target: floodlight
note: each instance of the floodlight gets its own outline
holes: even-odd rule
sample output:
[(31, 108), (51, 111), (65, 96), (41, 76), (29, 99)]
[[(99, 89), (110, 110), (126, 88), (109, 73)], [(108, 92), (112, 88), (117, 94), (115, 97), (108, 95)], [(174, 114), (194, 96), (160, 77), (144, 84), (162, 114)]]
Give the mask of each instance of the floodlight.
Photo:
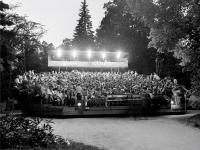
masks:
[(76, 56), (76, 50), (74, 50), (73, 55), (74, 59)]
[(61, 57), (61, 49), (58, 49), (57, 52), (58, 57)]
[(82, 104), (79, 102), (77, 105), (80, 107)]
[(104, 51), (102, 55), (103, 59), (105, 58), (105, 53)]
[(117, 56), (118, 60), (120, 58), (120, 54), (122, 53), (118, 52)]
[(88, 50), (88, 55), (89, 59), (91, 56), (91, 52), (92, 51)]

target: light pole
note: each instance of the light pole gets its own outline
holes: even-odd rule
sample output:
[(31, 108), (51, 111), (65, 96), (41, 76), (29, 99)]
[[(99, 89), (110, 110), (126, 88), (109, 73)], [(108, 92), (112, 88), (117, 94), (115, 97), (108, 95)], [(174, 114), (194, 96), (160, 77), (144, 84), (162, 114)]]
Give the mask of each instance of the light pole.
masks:
[(75, 61), (76, 55), (76, 51), (73, 52), (74, 61)]
[(103, 52), (102, 57), (104, 61), (105, 58), (105, 52)]
[(102, 55), (103, 61), (102, 65), (104, 66), (105, 64), (104, 65), (105, 61), (105, 50)]
[(76, 50), (74, 50), (73, 53), (74, 60), (73, 65), (75, 70), (75, 64), (76, 66), (75, 62), (76, 54)]
[[(57, 52), (58, 57), (60, 58), (61, 56), (61, 49), (58, 49)], [(60, 71), (60, 65), (59, 67), (59, 73)]]
[[(120, 56), (121, 52), (120, 54), (120, 50), (117, 55), (117, 59), (119, 60)], [(119, 72), (119, 66), (118, 68), (118, 74)]]
[(89, 62), (89, 68), (91, 64), (90, 62), (91, 52), (92, 51), (88, 50), (88, 54)]
[(89, 61), (90, 63), (91, 52), (89, 49), (88, 54)]

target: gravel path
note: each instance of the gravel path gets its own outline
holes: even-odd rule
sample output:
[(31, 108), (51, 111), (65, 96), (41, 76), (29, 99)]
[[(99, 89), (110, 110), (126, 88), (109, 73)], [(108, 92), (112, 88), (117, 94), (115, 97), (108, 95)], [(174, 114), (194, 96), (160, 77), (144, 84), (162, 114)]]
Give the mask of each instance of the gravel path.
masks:
[[(188, 125), (184, 122), (184, 118), (191, 116), (193, 114), (187, 114), (185, 115), (174, 115), (154, 117), (150, 117), (146, 120), (143, 118), (136, 120), (132, 117), (117, 117), (95, 118), (79, 118), (57, 119), (53, 119), (54, 124), (53, 126), (55, 130), (54, 133), (58, 135), (61, 135), (67, 138), (78, 142), (82, 142), (86, 144), (93, 145), (111, 150), (139, 150), (143, 149), (152, 150), (200, 150), (200, 129), (192, 127)], [(181, 122), (177, 120), (182, 120)]]

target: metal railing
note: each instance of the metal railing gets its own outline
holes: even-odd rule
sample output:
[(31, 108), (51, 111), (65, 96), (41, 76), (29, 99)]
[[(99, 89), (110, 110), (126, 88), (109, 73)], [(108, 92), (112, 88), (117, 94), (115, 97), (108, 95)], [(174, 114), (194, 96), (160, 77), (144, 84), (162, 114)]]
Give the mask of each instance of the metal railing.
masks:
[[(153, 98), (147, 97), (143, 96), (145, 95), (141, 95), (137, 94), (139, 95), (107, 95), (107, 97), (98, 97), (90, 98), (89, 100), (85, 101), (86, 107), (103, 107), (122, 106), (127, 106), (144, 105), (153, 105), (155, 106), (168, 105), (168, 102), (164, 95), (154, 95), (154, 97)], [(42, 106), (44, 104), (46, 104), (54, 106), (62, 106), (75, 107), (76, 103), (76, 102), (75, 98), (69, 98), (67, 99), (62, 100), (60, 99), (55, 99), (50, 102), (45, 102), (47, 103), (42, 102)]]

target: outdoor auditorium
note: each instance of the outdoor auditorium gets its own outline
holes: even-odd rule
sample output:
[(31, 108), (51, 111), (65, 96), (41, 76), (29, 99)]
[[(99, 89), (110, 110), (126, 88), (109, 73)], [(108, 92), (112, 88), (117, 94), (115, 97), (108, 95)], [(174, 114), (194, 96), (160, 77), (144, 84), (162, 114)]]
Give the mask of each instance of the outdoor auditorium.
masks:
[[(140, 74), (133, 70), (123, 71), (119, 72), (119, 68), (128, 68), (128, 53), (124, 52), (87, 51), (50, 50), (48, 58), (48, 66), (59, 68), (58, 71), (45, 72), (41, 73), (34, 73), (34, 71), (25, 72), (23, 75), (19, 75), (15, 82), (15, 89), (18, 94), (20, 100), (24, 99), (28, 99), (29, 103), (25, 100), (20, 104), (25, 104), (28, 106), (22, 108), (30, 107), (29, 111), (43, 115), (45, 111), (53, 115), (69, 115), (75, 113), (81, 115), (86, 114), (93, 115), (99, 113), (103, 114), (144, 113), (148, 109), (152, 111), (170, 111), (175, 108), (177, 112), (186, 110), (186, 97), (187, 89), (179, 85), (176, 80), (169, 77), (166, 77), (162, 79), (155, 73), (148, 75)], [(110, 69), (110, 71), (95, 71), (96, 68)], [(81, 69), (84, 68), (92, 68), (92, 71), (86, 71)], [(112, 68), (118, 68), (118, 71), (112, 71)], [(72, 70), (68, 72), (67, 67)], [(55, 112), (55, 108), (60, 110)], [(97, 110), (95, 109), (101, 109), (101, 111)], [(77, 108), (80, 111), (76, 111)], [(66, 69), (61, 69), (61, 67)]]

